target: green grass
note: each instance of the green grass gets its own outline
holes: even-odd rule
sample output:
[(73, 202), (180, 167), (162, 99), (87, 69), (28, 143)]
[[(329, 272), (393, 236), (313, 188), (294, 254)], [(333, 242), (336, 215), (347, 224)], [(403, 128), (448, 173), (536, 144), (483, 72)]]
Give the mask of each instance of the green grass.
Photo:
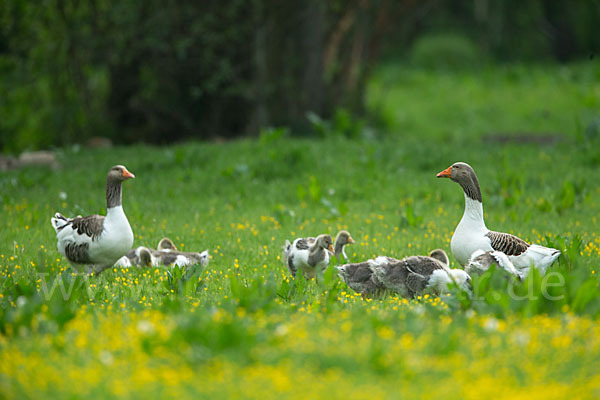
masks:
[[(2, 201), (0, 239), (0, 392), (3, 397), (121, 397), (312, 398), (514, 398), (520, 396), (598, 398), (600, 378), (593, 367), (600, 356), (599, 292), (600, 236), (597, 229), (600, 212), (597, 138), (583, 134), (600, 102), (599, 72), (588, 65), (568, 67), (501, 67), (472, 76), (466, 73), (438, 74), (398, 69), (382, 69), (370, 85), (369, 106), (386, 124), (387, 130), (350, 141), (338, 136), (316, 139), (296, 139), (265, 133), (261, 138), (222, 143), (189, 143), (160, 148), (142, 145), (105, 150), (59, 149), (60, 171), (31, 168), (0, 174)], [(279, 256), (284, 239), (348, 229), (357, 241), (347, 251), (354, 262), (382, 254), (398, 257), (427, 253), (438, 246), (449, 252), (450, 237), (463, 212), (463, 195), (456, 183), (435, 179), (435, 174), (459, 159), (475, 167), (482, 187), (488, 228), (512, 232), (532, 242), (560, 247), (565, 254), (553, 268), (566, 281), (560, 288), (548, 288), (537, 274), (515, 286), (496, 271), (476, 280), (478, 298), (469, 300), (460, 294), (409, 301), (393, 297), (365, 301), (329, 272), (320, 283), (289, 280)], [(210, 250), (210, 265), (185, 282), (168, 279), (165, 269), (108, 270), (97, 278), (75, 277), (58, 253), (50, 218), (57, 210), (66, 215), (104, 213), (104, 184), (107, 168), (122, 162), (137, 178), (124, 184), (124, 207), (135, 234), (135, 245), (155, 245), (162, 236), (170, 237), (186, 251)], [(560, 133), (558, 144), (488, 142), (484, 137), (491, 132)], [(515, 300), (506, 295), (509, 286), (520, 296), (529, 292), (537, 300)], [(58, 285), (52, 296), (44, 296), (55, 282), (72, 291), (66, 302)], [(542, 289), (563, 297), (557, 301), (544, 300)]]
[(435, 74), (421, 70), (405, 69), (392, 66), (381, 68), (380, 72), (372, 81), (370, 86), (369, 107), (378, 112), (396, 134), (403, 136), (420, 135), (439, 140), (462, 140), (482, 137), (499, 133), (514, 134), (524, 133), (543, 134), (558, 134), (573, 138), (577, 137), (591, 120), (599, 117), (600, 101), (600, 69), (597, 63), (585, 63), (581, 65), (556, 67), (519, 65), (489, 67), (470, 73), (450, 72), (439, 72)]

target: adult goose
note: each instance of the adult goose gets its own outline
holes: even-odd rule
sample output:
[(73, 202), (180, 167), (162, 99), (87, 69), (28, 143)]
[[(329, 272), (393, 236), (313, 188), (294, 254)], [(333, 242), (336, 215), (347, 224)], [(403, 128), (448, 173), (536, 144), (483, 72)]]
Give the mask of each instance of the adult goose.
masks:
[(471, 277), (462, 269), (450, 269), (446, 263), (440, 260), (447, 260), (447, 256), (443, 250), (435, 250), (428, 256), (411, 256), (398, 260), (387, 257), (378, 257), (374, 260), (369, 261), (371, 270), (376, 278), (385, 288), (395, 292), (406, 298), (412, 298), (416, 295), (426, 293), (439, 294), (448, 290), (448, 285), (454, 282), (462, 289), (470, 292)]
[(476, 250), (503, 252), (517, 270), (526, 275), (532, 265), (540, 270), (543, 275), (546, 270), (561, 254), (559, 250), (529, 243), (511, 234), (492, 231), (486, 227), (483, 216), (482, 197), (478, 181), (475, 172), (471, 166), (462, 162), (458, 162), (437, 174), (437, 178), (449, 178), (460, 185), (464, 191), (465, 201), (465, 208), (463, 216), (456, 229), (451, 240), (451, 251), (462, 266), (467, 265), (472, 255)]
[(77, 271), (94, 272), (98, 274), (104, 270), (113, 266), (115, 262), (130, 250), (134, 240), (133, 233), (122, 207), (122, 182), (135, 176), (122, 165), (118, 165), (111, 168), (107, 175), (106, 194), (107, 216), (93, 215), (82, 217), (68, 218), (57, 212), (51, 221), (57, 235), (57, 249)]
[(329, 234), (323, 234), (313, 238), (296, 238), (293, 243), (286, 242), (283, 256), (291, 275), (295, 277), (299, 268), (302, 272), (304, 277), (308, 279), (313, 278), (327, 267), (329, 263), (330, 255), (334, 252), (333, 245), (333, 240)]

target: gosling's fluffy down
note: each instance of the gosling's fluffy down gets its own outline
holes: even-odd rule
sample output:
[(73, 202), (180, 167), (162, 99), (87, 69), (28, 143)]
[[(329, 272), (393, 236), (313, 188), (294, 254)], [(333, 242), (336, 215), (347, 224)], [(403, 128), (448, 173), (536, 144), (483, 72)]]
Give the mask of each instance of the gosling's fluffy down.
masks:
[(117, 261), (114, 266), (124, 267), (137, 266), (179, 266), (184, 266), (200, 264), (203, 267), (207, 266), (210, 258), (208, 250), (201, 252), (186, 252), (178, 251), (172, 240), (165, 237), (159, 241), (157, 250), (142, 246), (132, 250), (126, 255)]
[(293, 243), (286, 242), (283, 255), (291, 275), (295, 277), (298, 270), (302, 271), (304, 277), (308, 279), (314, 278), (317, 274), (321, 272), (328, 266), (330, 257), (333, 253), (333, 240), (329, 234), (323, 234), (313, 238), (296, 238)]
[(390, 257), (382, 256), (359, 263), (347, 264), (337, 267), (340, 277), (354, 290), (366, 296), (372, 296), (387, 290), (395, 292), (406, 298), (411, 298), (418, 294), (425, 293), (440, 293), (446, 291), (449, 283), (455, 282), (465, 290), (470, 290), (470, 276), (462, 270), (448, 268), (448, 258), (444, 250), (438, 249), (431, 252), (429, 257), (425, 256), (411, 256), (400, 260)]
[(488, 270), (492, 264), (496, 264), (501, 269), (522, 281), (527, 275), (528, 270), (517, 270), (506, 254), (498, 251), (492, 251), (476, 250), (471, 256), (465, 269), (465, 271), (471, 275), (476, 274), (480, 274)]

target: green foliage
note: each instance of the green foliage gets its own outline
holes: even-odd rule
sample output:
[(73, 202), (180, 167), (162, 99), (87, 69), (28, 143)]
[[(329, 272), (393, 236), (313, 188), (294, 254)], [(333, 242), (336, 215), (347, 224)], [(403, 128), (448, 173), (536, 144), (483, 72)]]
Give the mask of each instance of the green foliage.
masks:
[(232, 298), (237, 306), (241, 307), (251, 312), (254, 312), (260, 309), (265, 309), (272, 306), (275, 297), (282, 289), (277, 290), (276, 283), (276, 277), (273, 275), (266, 278), (255, 279), (248, 281), (241, 281), (234, 276), (230, 277), (230, 287)]
[[(109, 137), (118, 144), (143, 142), (161, 144), (192, 138), (205, 139), (257, 134), (263, 126), (289, 126), (295, 134), (304, 134), (308, 125), (306, 111), (335, 119), (336, 130), (350, 136), (358, 134), (355, 117), (338, 107), (361, 109), (368, 70), (364, 65), (374, 57), (363, 49), (360, 59), (348, 56), (348, 50), (357, 33), (367, 38), (378, 26), (363, 23), (366, 19), (352, 21), (350, 30), (337, 37), (336, 51), (324, 60), (330, 32), (347, 11), (331, 2), (284, 2), (275, 7), (265, 0), (250, 3), (240, 0), (229, 1), (226, 7), (215, 1), (191, 3), (182, 0), (133, 2), (51, 0), (45, 3), (43, 13), (37, 3), (18, 0), (3, 3), (0, 12), (0, 88), (4, 95), (0, 107), (0, 150), (8, 152), (84, 143), (93, 136)], [(322, 68), (325, 63), (335, 68)]]
[(575, 200), (575, 190), (573, 184), (569, 181), (565, 181), (561, 189), (560, 196), (560, 201), (557, 207), (558, 211), (560, 212), (566, 209), (573, 207)]
[[(570, 149), (576, 139), (583, 160), (592, 166), (598, 156), (597, 146), (580, 138), (582, 129), (597, 118), (597, 106), (591, 107), (586, 104), (587, 93), (598, 90), (597, 64), (587, 63), (564, 65), (561, 70), (548, 66), (535, 66), (518, 64), (486, 67), (475, 72), (463, 71), (449, 71), (441, 73), (433, 73), (413, 68), (407, 68), (397, 63), (382, 65), (369, 86), (367, 109), (376, 115), (383, 115), (389, 131), (403, 138), (436, 138), (442, 143), (452, 140), (474, 140), (487, 142), (486, 150), (493, 146), (506, 149), (506, 154), (499, 154), (496, 162), (507, 159), (501, 163), (516, 175), (521, 172), (512, 167), (512, 148), (524, 145), (531, 146), (539, 142), (541, 152), (554, 144)], [(423, 162), (452, 156), (448, 147), (441, 146), (432, 154), (423, 155)], [(466, 150), (458, 152), (462, 158), (472, 157)], [(539, 101), (544, 98), (543, 107)]]
[(259, 134), (259, 142), (266, 145), (277, 142), (282, 139), (288, 137), (290, 134), (289, 128), (285, 127), (280, 127), (276, 128), (270, 127), (271, 128), (262, 129)]
[(545, 238), (548, 246), (553, 248), (560, 249), (562, 253), (558, 261), (562, 264), (566, 264), (570, 271), (577, 267), (577, 264), (581, 257), (581, 253), (583, 249), (583, 242), (579, 234), (576, 234), (572, 237), (552, 236), (554, 237), (546, 236)]
[(510, 279), (500, 270), (493, 268), (489, 270), (481, 276), (474, 277), (474, 295), (469, 305), (480, 313), (488, 312), (500, 317), (505, 317), (514, 313), (527, 317), (539, 314), (561, 314), (569, 310), (579, 314), (589, 313), (595, 316), (600, 310), (600, 292), (598, 288), (598, 280), (590, 276), (588, 271), (583, 268), (571, 270), (565, 267), (555, 267), (542, 277), (537, 269), (533, 269), (523, 282), (514, 279)]
[(426, 68), (436, 70), (452, 70), (459, 69), (474, 68), (482, 64), (482, 56), (475, 45), (467, 37), (456, 34), (438, 34), (422, 36), (418, 38), (413, 45), (411, 52), (411, 62), (415, 67)]
[(201, 269), (196, 266), (188, 268), (176, 266), (169, 271), (166, 271), (167, 277), (162, 283), (165, 290), (165, 294), (172, 293), (188, 296), (192, 296), (196, 295), (201, 286), (200, 277)]
[(307, 112), (307, 118), (317, 136), (321, 138), (328, 137), (343, 137), (351, 139), (362, 138), (366, 137), (368, 131), (365, 126), (365, 121), (362, 119), (352, 115), (346, 108), (337, 108), (330, 120), (322, 119), (320, 116), (313, 112)]
[(413, 208), (410, 203), (407, 203), (405, 207), (405, 212), (402, 219), (403, 225), (407, 225), (410, 227), (416, 227), (423, 221), (423, 217), (415, 215)]
[[(89, 291), (86, 290), (89, 280), (85, 277), (65, 273), (57, 275), (40, 273), (39, 278), (11, 277), (2, 280), (2, 293), (5, 298), (14, 303), (15, 307), (6, 307), (6, 299), (0, 310), (0, 331), (4, 334), (18, 334), (25, 335), (34, 330), (41, 333), (55, 333), (73, 318), (81, 305), (87, 302)], [(40, 282), (40, 290), (34, 287), (35, 280)]]

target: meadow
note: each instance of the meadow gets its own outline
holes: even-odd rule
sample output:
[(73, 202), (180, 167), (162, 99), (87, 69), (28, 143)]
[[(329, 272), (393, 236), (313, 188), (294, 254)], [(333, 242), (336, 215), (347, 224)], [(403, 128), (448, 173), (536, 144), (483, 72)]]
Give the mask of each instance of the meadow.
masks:
[[(423, 71), (394, 67), (381, 67), (368, 87), (368, 107), (373, 118), (363, 120), (340, 110), (329, 122), (311, 115), (316, 134), (293, 139), (284, 128), (265, 129), (259, 137), (226, 142), (190, 142), (161, 147), (138, 145), (95, 150), (78, 147), (55, 149), (62, 168), (55, 170), (34, 167), (1, 173), (0, 250), (0, 397), (5, 398), (310, 398), (355, 399), (428, 398), (462, 399), (497, 398), (598, 398), (600, 394), (600, 290), (600, 234), (598, 228), (600, 213), (600, 71), (595, 64), (562, 66), (499, 66), (476, 72)], [(357, 242), (346, 249), (352, 262), (383, 254), (400, 258), (442, 248), (449, 253), (452, 267), (459, 267), (449, 252), (450, 237), (463, 212), (464, 200), (460, 186), (434, 176), (457, 160), (472, 164), (481, 183), (486, 223), (492, 229), (513, 233), (531, 242), (557, 247), (564, 253), (551, 269), (555, 282), (533, 273), (522, 283), (510, 281), (495, 269), (474, 280), (474, 297), (455, 291), (440, 297), (424, 296), (411, 300), (390, 296), (368, 300), (350, 290), (329, 268), (320, 282), (291, 279), (280, 258), (284, 240), (347, 229)], [(182, 250), (211, 251), (208, 268), (180, 273), (161, 268), (107, 270), (98, 277), (76, 276), (58, 252), (50, 218), (57, 211), (69, 216), (105, 212), (104, 188), (107, 169), (122, 163), (137, 176), (124, 184), (123, 205), (135, 235), (135, 245), (153, 246), (166, 235)]]

